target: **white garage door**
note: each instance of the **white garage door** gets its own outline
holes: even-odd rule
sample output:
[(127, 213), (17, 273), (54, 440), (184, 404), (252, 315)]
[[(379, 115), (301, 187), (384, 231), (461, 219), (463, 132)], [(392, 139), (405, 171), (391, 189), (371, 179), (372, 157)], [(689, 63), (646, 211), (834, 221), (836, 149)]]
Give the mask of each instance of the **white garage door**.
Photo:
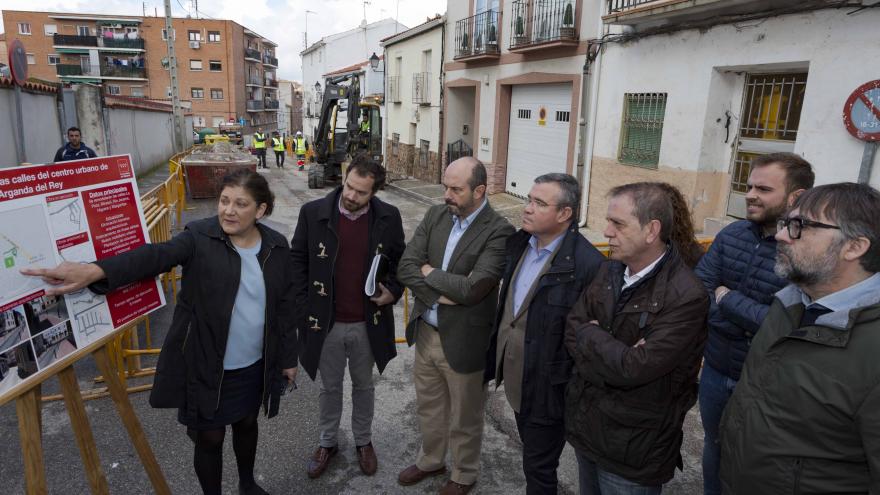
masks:
[[(542, 174), (554, 172), (566, 172), (569, 130), (573, 117), (571, 113), (571, 84), (516, 85), (512, 90), (506, 182), (505, 188), (507, 192), (523, 197), (527, 196), (535, 178)], [(545, 112), (544, 119), (540, 118), (542, 108)]]

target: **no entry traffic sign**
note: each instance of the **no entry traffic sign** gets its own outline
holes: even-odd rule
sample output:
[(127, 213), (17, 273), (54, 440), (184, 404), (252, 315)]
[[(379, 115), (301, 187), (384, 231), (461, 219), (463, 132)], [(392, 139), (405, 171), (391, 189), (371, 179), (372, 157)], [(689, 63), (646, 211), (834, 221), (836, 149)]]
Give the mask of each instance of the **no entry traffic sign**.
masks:
[(850, 95), (845, 104), (843, 114), (844, 124), (849, 132), (858, 139), (871, 142), (880, 142), (880, 80), (874, 80), (859, 87)]

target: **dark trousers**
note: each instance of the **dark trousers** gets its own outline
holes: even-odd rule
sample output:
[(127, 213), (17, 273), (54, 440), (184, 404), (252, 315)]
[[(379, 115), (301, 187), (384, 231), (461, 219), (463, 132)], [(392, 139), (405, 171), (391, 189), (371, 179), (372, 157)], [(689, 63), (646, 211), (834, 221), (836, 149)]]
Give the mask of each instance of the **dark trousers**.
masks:
[(285, 152), (283, 151), (275, 151), (276, 167), (281, 167), (282, 169), (284, 164), (285, 158)]
[(732, 395), (738, 381), (725, 375), (708, 364), (704, 364), (700, 378), (699, 389), (699, 404), (702, 423), (704, 430), (704, 445), (702, 463), (705, 495), (718, 495), (722, 494), (720, 478), (720, 443), (719, 430), (723, 411)]
[(537, 422), (528, 418), (515, 413), (516, 423), (523, 445), (523, 470), (527, 481), (526, 491), (527, 495), (542, 494), (556, 495), (558, 482), (556, 471), (565, 442), (565, 432), (564, 423)]
[(258, 167), (263, 168), (267, 168), (266, 161), (266, 149), (264, 148), (258, 148), (260, 149), (256, 149), (258, 160)]

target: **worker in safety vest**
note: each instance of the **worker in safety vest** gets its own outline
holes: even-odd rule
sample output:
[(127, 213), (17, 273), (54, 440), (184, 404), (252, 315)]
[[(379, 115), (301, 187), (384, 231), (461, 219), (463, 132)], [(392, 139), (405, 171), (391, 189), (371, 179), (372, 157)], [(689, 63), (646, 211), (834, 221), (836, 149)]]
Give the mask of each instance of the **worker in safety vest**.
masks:
[(254, 148), (255, 148), (258, 159), (258, 168), (268, 168), (266, 164), (266, 136), (263, 132), (262, 127), (258, 127), (257, 131), (253, 135)]
[(278, 168), (283, 168), (285, 159), (285, 151), (284, 142), (280, 135), (277, 131), (273, 131), (272, 143), (273, 151), (275, 152), (276, 166)]
[(298, 164), (299, 166), (299, 170), (303, 170), (303, 168), (305, 161), (305, 156), (308, 150), (308, 144), (301, 131), (297, 131), (294, 141), (294, 152), (297, 157)]
[(370, 128), (369, 113), (366, 109), (362, 114), (362, 119), (360, 123), (360, 139), (359, 139), (361, 148), (365, 149), (369, 149), (370, 135)]

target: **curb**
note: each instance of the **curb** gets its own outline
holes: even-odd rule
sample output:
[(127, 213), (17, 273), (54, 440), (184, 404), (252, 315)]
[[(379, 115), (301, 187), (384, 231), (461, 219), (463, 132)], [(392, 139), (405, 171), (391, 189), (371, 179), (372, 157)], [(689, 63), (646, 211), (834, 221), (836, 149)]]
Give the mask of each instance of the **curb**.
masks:
[(419, 202), (428, 206), (433, 206), (439, 204), (441, 204), (426, 196), (412, 191), (408, 189), (397, 186), (392, 183), (386, 183), (386, 188), (394, 191), (409, 198)]

